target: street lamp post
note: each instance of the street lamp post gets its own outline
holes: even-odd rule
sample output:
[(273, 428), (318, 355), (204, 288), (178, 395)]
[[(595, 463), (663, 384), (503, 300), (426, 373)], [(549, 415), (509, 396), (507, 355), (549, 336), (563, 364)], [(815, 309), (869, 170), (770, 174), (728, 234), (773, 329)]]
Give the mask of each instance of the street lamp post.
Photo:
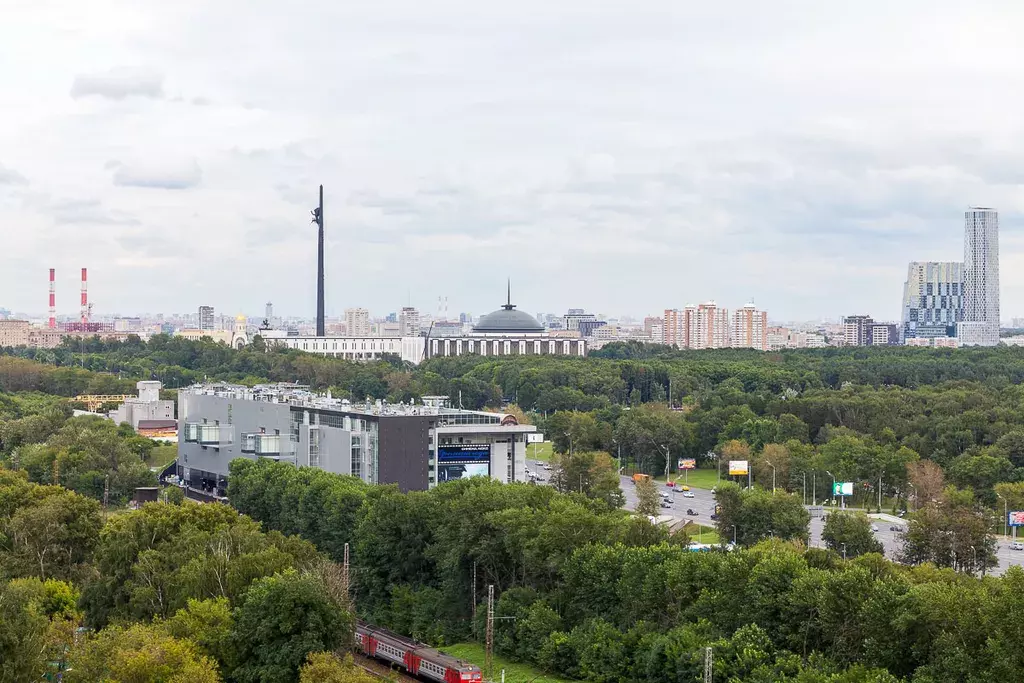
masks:
[(733, 543), (734, 547), (736, 545), (737, 537), (737, 529), (736, 525), (732, 525), (733, 533)]
[(802, 473), (803, 484), (802, 499), (803, 505), (807, 506), (806, 505), (806, 472)]
[(972, 551), (972, 561), (973, 559), (972, 568), (972, 575), (977, 565), (977, 552), (975, 546), (970, 546), (970, 550)]
[(835, 494), (835, 485), (836, 479), (834, 475), (830, 471), (826, 470), (826, 474), (827, 474), (831, 477), (832, 477), (833, 484), (832, 489), (832, 495), (834, 498)]
[(664, 445), (660, 446), (664, 449), (666, 457), (666, 466), (665, 470), (666, 482), (668, 481), (670, 472), (670, 452), (668, 447)]
[(812, 472), (812, 506), (817, 506), (816, 499), (816, 472)]
[(843, 559), (846, 560), (847, 558), (847, 544), (845, 543), (840, 544), (842, 545)]
[(913, 489), (915, 502), (916, 502), (917, 496), (917, 491), (916, 487), (912, 484), (908, 482), (908, 487), (912, 489)]
[(776, 483), (776, 468), (773, 464), (766, 460), (765, 459), (765, 463), (772, 468), (773, 472), (773, 481), (772, 494), (775, 495)]

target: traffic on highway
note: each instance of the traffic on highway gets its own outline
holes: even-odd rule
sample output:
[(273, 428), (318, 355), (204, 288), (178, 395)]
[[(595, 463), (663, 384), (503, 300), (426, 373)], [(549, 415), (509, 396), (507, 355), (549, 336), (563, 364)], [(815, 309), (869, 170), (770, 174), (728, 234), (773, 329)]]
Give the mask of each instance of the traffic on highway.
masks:
[[(659, 486), (659, 496), (662, 501), (660, 515), (673, 518), (674, 522), (688, 521), (708, 526), (714, 526), (713, 514), (716, 507), (713, 490), (689, 486), (689, 491), (682, 491), (676, 486), (670, 487), (662, 482)], [(883, 545), (885, 558), (896, 561), (902, 544), (900, 537), (906, 526), (906, 520), (890, 515), (873, 515), (872, 529), (876, 537)], [(999, 565), (989, 569), (987, 573), (998, 576), (1005, 572), (1008, 566), (1024, 566), (1024, 544), (1000, 537), (996, 552)], [(822, 534), (824, 527), (824, 518), (831, 508), (826, 506), (807, 507), (812, 514), (809, 527), (809, 546), (814, 547), (823, 547)], [(547, 484), (553, 469), (550, 464), (542, 461), (528, 460), (527, 466), (533, 480), (540, 484)], [(637, 502), (634, 482), (629, 476), (621, 475), (620, 486), (625, 499), (624, 509), (634, 510)], [(687, 514), (688, 510), (695, 514)]]

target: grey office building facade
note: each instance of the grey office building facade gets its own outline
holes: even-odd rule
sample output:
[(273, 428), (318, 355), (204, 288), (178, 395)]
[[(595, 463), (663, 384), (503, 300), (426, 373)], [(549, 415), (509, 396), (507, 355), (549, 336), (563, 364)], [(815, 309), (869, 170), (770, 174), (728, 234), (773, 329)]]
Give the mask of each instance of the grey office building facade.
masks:
[(425, 397), (423, 404), (354, 403), (310, 392), (306, 386), (280, 384), (251, 387), (222, 384), (203, 384), (179, 390), (179, 436), (177, 473), (190, 491), (200, 496), (217, 498), (226, 495), (230, 462), (236, 458), (258, 459), (265, 458), (357, 477), (371, 484), (396, 484), (403, 491), (427, 489), (445, 481), (472, 476), (486, 476), (503, 482), (526, 481), (526, 436), (537, 428), (518, 424), (513, 415), (449, 408), (446, 397)]

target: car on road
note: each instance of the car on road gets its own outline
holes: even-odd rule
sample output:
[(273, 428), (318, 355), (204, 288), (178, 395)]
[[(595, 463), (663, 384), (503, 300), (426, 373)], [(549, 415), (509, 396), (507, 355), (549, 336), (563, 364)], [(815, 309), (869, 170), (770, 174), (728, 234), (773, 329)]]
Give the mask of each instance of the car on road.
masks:
[(871, 531), (874, 532), (878, 532), (879, 530), (878, 526), (876, 524), (872, 524), (871, 527)]
[(1024, 543), (1017, 542), (1013, 542), (1009, 546), (1011, 550), (1024, 550)]
[(663, 491), (659, 491), (659, 496), (663, 499), (668, 501), (671, 497), (668, 493)]
[(899, 525), (891, 525), (889, 528), (890, 531), (897, 532), (903, 532), (903, 527)]
[(698, 513), (694, 510), (691, 508), (686, 509), (686, 514), (690, 516), (698, 516)]
[(712, 520), (716, 520), (718, 519), (718, 515), (717, 513), (713, 513), (710, 515), (710, 519)]
[(661, 508), (669, 508), (671, 507), (671, 503), (667, 500), (662, 500), (660, 504)]
[(693, 498), (696, 496), (690, 491), (684, 491), (681, 495), (685, 498)]

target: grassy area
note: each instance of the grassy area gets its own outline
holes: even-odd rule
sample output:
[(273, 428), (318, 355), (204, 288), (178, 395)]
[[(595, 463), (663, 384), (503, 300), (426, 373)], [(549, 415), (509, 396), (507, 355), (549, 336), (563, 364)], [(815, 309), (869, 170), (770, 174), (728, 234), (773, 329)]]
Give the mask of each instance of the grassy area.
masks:
[(710, 526), (690, 524), (686, 528), (691, 541), (706, 544), (716, 544), (720, 543), (720, 539), (715, 528)]
[(146, 466), (157, 468), (161, 470), (171, 463), (177, 456), (177, 446), (174, 444), (162, 444), (153, 448), (149, 456), (146, 461)]
[[(493, 681), (500, 681), (502, 668), (505, 672), (505, 683), (568, 683), (568, 679), (558, 677), (546, 674), (527, 664), (514, 663), (495, 654), (493, 661)], [(462, 643), (440, 648), (446, 653), (471, 662), (484, 669), (486, 659), (484, 646), (476, 643)], [(488, 673), (484, 671), (485, 678)]]
[(529, 444), (527, 450), (527, 459), (534, 460), (549, 462), (552, 456), (552, 442), (546, 441), (541, 443)]
[[(710, 489), (716, 486), (719, 480), (717, 470), (709, 469), (694, 469), (677, 473), (673, 472), (670, 477), (673, 481), (688, 485), (694, 488), (705, 489)], [(667, 481), (663, 475), (654, 478), (663, 484)]]

